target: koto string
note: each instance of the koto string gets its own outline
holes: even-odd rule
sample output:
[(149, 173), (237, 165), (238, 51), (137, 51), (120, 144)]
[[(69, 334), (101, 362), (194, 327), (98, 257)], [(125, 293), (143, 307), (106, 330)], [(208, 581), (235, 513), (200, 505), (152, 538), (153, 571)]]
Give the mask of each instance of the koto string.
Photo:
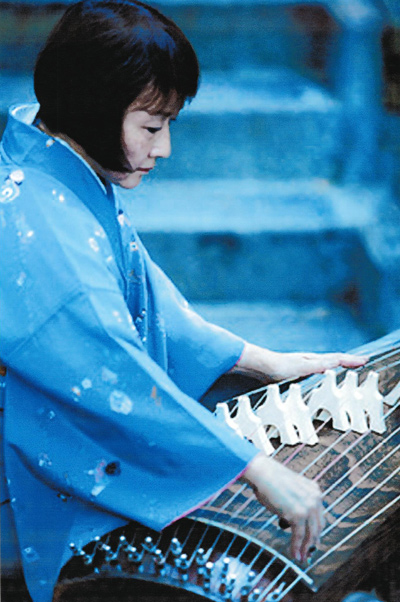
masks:
[[(348, 433), (346, 432), (343, 436), (337, 439), (333, 446), (327, 448), (315, 459), (313, 463), (309, 465), (306, 469), (300, 473), (303, 474), (310, 469), (312, 465), (321, 460), (323, 456), (331, 450), (340, 440), (345, 438)], [(293, 452), (283, 463), (285, 465), (289, 464), (305, 446), (306, 441), (298, 446)], [(389, 369), (400, 364), (400, 360), (399, 360), (377, 370), (378, 372)], [(386, 357), (383, 353), (380, 358), (382, 361), (394, 356), (398, 351), (391, 351), (386, 353)], [(266, 394), (257, 402), (255, 409), (265, 400)], [(330, 419), (321, 424), (316, 432), (318, 433), (326, 424)], [(334, 463), (338, 462), (346, 452), (345, 452), (336, 458), (333, 462)], [(281, 444), (275, 451), (273, 455), (279, 452), (284, 446)], [(331, 465), (325, 468), (325, 472), (331, 468)], [(366, 370), (365, 366), (358, 370)], [(310, 393), (311, 388), (308, 389), (307, 393)], [(355, 443), (347, 452), (348, 453), (353, 446), (357, 443)], [(341, 372), (346, 372), (343, 368)], [(266, 388), (258, 390), (261, 391)], [(322, 474), (318, 477), (321, 478)]]
[[(390, 435), (373, 449), (363, 458), (357, 462), (355, 466), (354, 466), (338, 479), (337, 483), (335, 483), (323, 494), (326, 495), (340, 482), (361, 464), (384, 444), (392, 438), (400, 429), (400, 426), (395, 432)], [(363, 480), (370, 474), (389, 457), (394, 454), (397, 448), (384, 458), (363, 477), (359, 479), (358, 483), (352, 486), (351, 491)], [(273, 557), (262, 572), (258, 577), (257, 582), (269, 568), (276, 559), (278, 557)], [(240, 515), (241, 510), (249, 504), (251, 500), (247, 500), (235, 513), (234, 516)], [(267, 522), (262, 527), (260, 531), (264, 530), (276, 517), (274, 516), (269, 518)], [(261, 554), (261, 550), (253, 560), (251, 564), (248, 568), (249, 572), (252, 567)], [(238, 560), (242, 556), (246, 549), (250, 545), (249, 541), (244, 547), (238, 557)], [(235, 535), (224, 554), (224, 557), (228, 553), (236, 537)], [(353, 447), (362, 440), (367, 433), (357, 439), (351, 447)], [(242, 525), (243, 527), (256, 517), (253, 515), (251, 518), (246, 520)], [(265, 509), (261, 508), (257, 511), (257, 515), (261, 514)], [(391, 414), (395, 408), (393, 408), (386, 414)], [(345, 497), (349, 492), (341, 496), (341, 499)], [(333, 503), (327, 511), (335, 505)], [(230, 504), (225, 503), (225, 508)], [(366, 500), (362, 500), (359, 505)]]
[[(267, 395), (268, 385), (251, 393), (252, 395), (262, 391), (264, 394), (254, 406), (254, 410), (257, 410), (266, 399)], [(284, 462), (287, 464), (305, 447), (306, 443), (301, 443), (294, 451), (292, 455)], [(305, 400), (315, 387), (314, 382), (311, 384), (307, 384), (303, 392)], [(383, 370), (387, 370), (400, 364), (400, 359), (390, 364), (384, 366), (375, 371), (380, 372)], [(392, 351), (383, 356), (380, 358), (382, 361), (387, 359), (399, 352), (397, 351)], [(317, 434), (329, 421), (329, 418), (316, 430)], [(365, 369), (372, 363), (368, 363), (364, 366), (359, 368), (358, 372), (367, 370)], [(319, 382), (323, 377), (323, 375), (314, 375), (313, 379), (318, 378)], [(282, 443), (275, 451), (277, 454), (284, 446)], [(237, 408), (237, 401), (232, 410), (232, 414)], [(337, 372), (340, 374), (346, 372), (345, 368)], [(281, 384), (292, 382), (288, 380)], [(273, 435), (278, 432), (274, 429)]]
[[(299, 474), (304, 474), (318, 461), (330, 451), (352, 431), (348, 430), (340, 436), (318, 456), (303, 469)], [(360, 460), (347, 472), (345, 476), (342, 475), (337, 481), (337, 482), (330, 486), (329, 492), (347, 476), (358, 466), (363, 462), (383, 444), (383, 441)], [(345, 455), (365, 438), (371, 432), (368, 431), (363, 434), (355, 441), (341, 454), (332, 462), (328, 466), (330, 468)], [(230, 503), (246, 486), (244, 485), (239, 491), (235, 493), (233, 497), (224, 504), (223, 509), (226, 509)], [(325, 468), (313, 479), (317, 481), (326, 472)], [(397, 407), (396, 405), (385, 414), (385, 418), (389, 416)], [(247, 519), (240, 525), (244, 528), (253, 518)], [(232, 518), (236, 518), (240, 511), (240, 509), (232, 515)], [(247, 506), (250, 500), (246, 500), (245, 505)], [(252, 500), (257, 499), (253, 493)], [(262, 507), (260, 514), (265, 510)], [(393, 435), (393, 432), (388, 438), (390, 439)], [(219, 511), (216, 516), (220, 515)], [(264, 529), (265, 525), (261, 528)], [(325, 494), (328, 493), (326, 490)]]
[[(367, 521), (355, 529), (339, 542), (306, 569), (306, 573), (326, 558), (348, 540), (368, 525), (377, 517), (381, 515), (396, 503), (400, 496), (390, 502), (383, 508), (376, 513)], [(324, 535), (331, 531), (347, 516), (363, 504), (386, 484), (398, 474), (400, 468), (397, 468), (371, 491), (355, 504), (333, 524), (321, 534)], [(352, 489), (370, 474), (381, 464), (397, 451), (400, 447), (399, 445), (383, 458), (378, 465), (373, 467), (368, 473), (361, 478), (357, 484), (353, 485)], [(301, 579), (300, 575), (276, 600), (280, 599)], [(347, 492), (326, 510), (326, 512), (347, 495)], [(400, 430), (398, 427), (385, 441), (386, 442)], [(392, 413), (395, 408), (394, 408), (388, 413)], [(377, 450), (371, 450), (370, 454)], [(261, 596), (256, 600), (259, 602)], [(357, 462), (358, 465), (362, 462)]]
[[(355, 470), (394, 436), (400, 431), (400, 427), (399, 427), (390, 434), (381, 442), (358, 461), (355, 465), (342, 475), (326, 490), (322, 494), (322, 498), (324, 498), (330, 493), (345, 479)], [(358, 484), (364, 480), (375, 470), (395, 453), (400, 448), (400, 444), (394, 448), (366, 473), (353, 485), (329, 506), (325, 509), (324, 514), (326, 514), (338, 503), (346, 498), (355, 488)], [(364, 437), (360, 437), (352, 446), (353, 447)], [(276, 519), (275, 515), (269, 521), (269, 523)], [(314, 480), (318, 480), (319, 476), (318, 474)], [(249, 520), (244, 524), (248, 524)], [(388, 414), (392, 413), (393, 409)]]
[[(380, 509), (367, 520), (345, 536), (314, 562), (309, 565), (303, 572), (306, 574), (326, 559), (339, 548), (367, 526), (386, 512), (397, 503), (400, 502), (400, 494)], [(277, 602), (293, 589), (296, 584), (303, 579), (303, 575), (299, 574), (285, 589), (282, 589), (271, 599)], [(272, 588), (270, 583), (260, 594), (256, 599), (256, 602), (261, 602)], [(378, 490), (396, 474), (400, 471), (400, 466), (380, 484), (377, 486), (376, 490)], [(288, 569), (290, 567), (286, 566), (282, 570), (273, 583), (275, 585)], [(352, 508), (349, 512), (353, 511), (355, 507), (360, 505), (365, 500), (362, 500)], [(375, 490), (369, 494), (373, 495)], [(286, 585), (284, 582), (283, 587)]]
[[(337, 483), (335, 483), (326, 491), (324, 495), (326, 495), (334, 489), (340, 481), (341, 482), (347, 476), (373, 453), (393, 436), (396, 434), (399, 429), (398, 429), (393, 433), (391, 434), (382, 442), (375, 448), (368, 453), (367, 456), (357, 462), (355, 466), (352, 467), (352, 469), (348, 470), (347, 473), (338, 479)], [(353, 511), (357, 507), (366, 502), (364, 501), (382, 487), (384, 483), (388, 482), (394, 475), (390, 475), (386, 479), (364, 498), (361, 500), (346, 513), (346, 516)], [(284, 569), (264, 591), (259, 598), (264, 597), (268, 594), (281, 577), (287, 570), (288, 566), (287, 565)], [(346, 454), (360, 442), (368, 433), (365, 433), (354, 442), (349, 447), (342, 456)], [(363, 480), (369, 476), (377, 467), (376, 465), (365, 475), (355, 484), (351, 487), (351, 491)], [(252, 500), (248, 499), (235, 513), (235, 517), (246, 507), (247, 507)], [(350, 493), (350, 491), (344, 494), (329, 507), (326, 512)], [(385, 366), (379, 369), (378, 371), (386, 370), (390, 368), (399, 364), (400, 362), (398, 361), (389, 366)], [(270, 561), (263, 571), (265, 573), (277, 557), (275, 555)], [(380, 461), (378, 465), (380, 465), (397, 450), (397, 448), (389, 454)], [(337, 520), (325, 533), (332, 529), (339, 524), (340, 520), (343, 520), (344, 516), (343, 515), (342, 519)], [(248, 569), (248, 573), (259, 556), (261, 552), (259, 552), (252, 562)], [(225, 557), (231, 547), (233, 542), (233, 539), (225, 553)], [(394, 406), (385, 416), (390, 415), (394, 409), (398, 406)], [(306, 472), (315, 461), (305, 468), (302, 472)], [(289, 461), (291, 461), (298, 452), (298, 448), (295, 453), (291, 456)], [(271, 523), (276, 517), (271, 517), (266, 523)], [(247, 524), (252, 519), (248, 519), (243, 523), (242, 521), (242, 526)], [(245, 548), (249, 545), (249, 541), (242, 551), (239, 557), (243, 555)], [(224, 504), (224, 510), (229, 506), (229, 502)], [(258, 511), (258, 515), (262, 513), (264, 509), (262, 508)], [(344, 433), (339, 439), (344, 438), (348, 433)], [(263, 402), (265, 397), (258, 402), (258, 405)], [(388, 354), (387, 353), (388, 357), (394, 355), (393, 351), (392, 353)], [(326, 449), (322, 454), (320, 454), (319, 458), (326, 453)], [(318, 475), (316, 479), (321, 478), (322, 475)], [(335, 464), (331, 463), (330, 468)], [(262, 530), (264, 529), (266, 525), (263, 525)], [(256, 580), (261, 579), (262, 575)], [(293, 583), (290, 587), (294, 587)], [(275, 599), (279, 600), (281, 596), (280, 597)], [(335, 447), (331, 445), (330, 448)], [(298, 577), (297, 580), (301, 578), (302, 577)], [(337, 445), (337, 439), (335, 443)], [(251, 518), (254, 520), (254, 516)], [(242, 488), (240, 491), (244, 490)]]
[[(301, 472), (304, 473), (314, 464), (318, 461), (327, 453), (334, 447), (334, 445), (338, 443), (338, 441), (346, 437), (347, 433), (345, 433), (339, 437), (337, 441), (328, 448), (321, 453), (312, 463)], [(388, 366), (385, 366), (378, 371), (380, 371), (384, 369), (388, 369), (391, 367), (398, 365), (400, 362), (398, 361)], [(292, 460), (295, 455), (299, 452), (299, 449), (296, 449), (295, 452), (285, 463), (287, 463)], [(221, 510), (225, 509), (228, 507), (230, 502), (228, 501), (218, 513), (219, 515), (221, 511)], [(393, 352), (386, 354), (388, 358), (389, 357), (393, 356), (395, 352), (391, 351)], [(355, 445), (360, 441), (356, 441), (351, 447), (350, 445), (350, 450)], [(243, 491), (243, 487), (240, 491), (235, 494), (235, 496), (242, 491)], [(282, 446), (274, 453), (276, 453), (284, 446)], [(335, 461), (337, 461), (345, 454), (343, 454)], [(360, 438), (360, 440), (367, 434), (367, 433)], [(234, 516), (236, 517), (238, 513), (237, 511)], [(214, 497), (212, 501), (215, 501), (215, 497)], [(247, 500), (246, 505), (250, 502), (248, 501)], [(261, 400), (258, 402), (260, 403), (263, 401)], [(266, 390), (264, 389), (260, 389), (260, 391), (262, 390)], [(209, 504), (206, 505), (209, 507)], [(304, 443), (303, 445), (300, 447), (303, 447)], [(254, 498), (255, 500), (255, 495)]]
[[(376, 452), (379, 447), (389, 440), (393, 435), (397, 433), (400, 428), (398, 428), (395, 432), (388, 436), (379, 446), (375, 446), (372, 450), (356, 463), (352, 468), (348, 470), (345, 476), (343, 475), (336, 480), (329, 488), (330, 489), (322, 494), (322, 497), (326, 497), (327, 493), (331, 493), (345, 477), (350, 475), (354, 470), (369, 458), (372, 454)], [(354, 443), (352, 446), (353, 448), (355, 444), (358, 444), (371, 432), (367, 430), (367, 432), (361, 435)], [(399, 406), (399, 402), (397, 405), (392, 408), (385, 414), (385, 418), (389, 417)], [(315, 462), (311, 462), (300, 474), (304, 474)], [(343, 439), (350, 431), (348, 431), (338, 438)], [(319, 480), (319, 474), (313, 479), (315, 480)], [(390, 454), (389, 454), (382, 460), (387, 460)], [(343, 453), (338, 456), (343, 457), (345, 454)], [(336, 462), (333, 462), (329, 465), (333, 466)], [(273, 519), (277, 519), (277, 516), (274, 516)], [(322, 472), (326, 472), (324, 468)], [(348, 450), (345, 450), (347, 454)], [(322, 453), (319, 457), (323, 455)], [(324, 513), (326, 514), (326, 509)]]
[[(324, 497), (328, 494), (356, 468), (360, 465), (381, 446), (397, 433), (398, 429), (375, 448), (368, 453), (366, 457), (358, 461), (346, 474), (342, 476), (323, 493)], [(326, 449), (313, 461), (308, 466), (302, 470), (302, 474), (306, 473), (312, 466), (337, 445), (338, 442), (345, 438), (351, 430), (339, 436), (337, 440)], [(247, 486), (243, 485), (235, 493), (232, 497), (221, 506), (215, 516), (216, 519), (225, 511), (226, 511), (240, 493), (242, 493)], [(243, 510), (249, 506), (256, 499), (253, 493), (229, 518), (228, 523), (239, 516)], [(246, 526), (266, 510), (261, 507), (249, 518), (245, 519), (239, 523), (242, 527)], [(339, 457), (339, 459), (345, 455), (358, 444), (368, 433), (365, 433), (349, 446)], [(274, 586), (282, 574), (286, 571), (288, 567), (286, 567), (263, 592), (261, 597), (264, 597)], [(296, 449), (292, 455), (285, 461), (285, 464), (290, 463), (303, 447), (306, 444), (301, 444)], [(262, 531), (278, 517), (273, 516), (268, 518), (266, 522), (257, 533)], [(400, 364), (399, 359), (390, 365), (379, 368), (377, 372), (389, 369)], [(218, 499), (221, 494), (217, 494), (208, 502), (204, 509), (210, 508), (213, 503)], [(326, 512), (349, 494), (346, 492), (339, 499), (332, 503), (325, 512)], [(352, 490), (376, 468), (375, 466), (350, 489)], [(259, 556), (263, 552), (259, 552), (250, 565), (248, 570), (249, 572)], [(268, 569), (278, 556), (274, 556), (269, 562), (263, 573)], [(359, 501), (357, 506), (360, 506), (369, 497), (374, 494), (370, 492), (367, 497)], [(235, 534), (225, 553), (225, 557), (237, 536)], [(265, 399), (265, 395), (260, 398), (255, 407), (256, 409)], [(196, 548), (196, 550), (200, 547), (201, 543), (204, 539), (208, 526)], [(247, 542), (240, 554), (239, 559), (242, 555), (251, 542)], [(392, 351), (386, 354), (387, 358), (391, 357), (397, 353), (396, 351)], [(281, 445), (274, 451), (274, 456), (285, 446)], [(394, 451), (380, 461), (379, 466), (391, 455), (396, 452)], [(261, 393), (267, 391), (264, 387), (252, 393)], [(391, 414), (397, 408), (397, 404), (384, 416)], [(220, 528), (220, 533), (214, 542), (212, 547), (214, 548), (222, 532)], [(306, 395), (311, 391), (313, 387), (309, 385), (306, 389)], [(391, 475), (385, 479), (384, 483), (390, 480), (395, 475)], [(339, 520), (328, 529), (331, 530), (341, 521)], [(382, 483), (375, 488), (374, 492), (384, 485)], [(338, 460), (329, 464), (330, 469)], [(318, 474), (316, 480), (320, 479), (323, 474)], [(380, 360), (384, 360), (384, 354), (381, 355)], [(295, 582), (302, 578), (302, 576), (298, 576)], [(326, 468), (322, 472), (324, 473), (328, 472)], [(191, 533), (185, 538), (188, 539)], [(325, 422), (318, 430), (324, 426)], [(341, 370), (340, 373), (346, 372)], [(364, 369), (368, 366), (363, 366)]]
[[(358, 503), (354, 505), (333, 524), (323, 532), (321, 536), (325, 535), (341, 522), (343, 519), (360, 506), (370, 497), (399, 472), (400, 468), (397, 469), (390, 475), (371, 492), (362, 498)], [(324, 515), (328, 512), (338, 503), (342, 500), (375, 470), (381, 465), (400, 448), (400, 444), (387, 455), (383, 458), (357, 481), (352, 487), (335, 501), (325, 510)], [(348, 470), (349, 471), (338, 480), (341, 481), (347, 476), (358, 466), (368, 458), (366, 457), (357, 462), (357, 465)], [(385, 441), (380, 444), (380, 446), (385, 443), (400, 430), (399, 426), (394, 433), (387, 437)], [(329, 490), (330, 491), (338, 484), (333, 484)], [(371, 450), (368, 455), (369, 456), (376, 450)], [(252, 565), (259, 556), (260, 552), (257, 557), (253, 560)], [(324, 494), (324, 497), (327, 493), (327, 490)], [(269, 564), (270, 567), (271, 562)]]
[[(375, 513), (374, 515), (370, 516), (368, 520), (361, 524), (342, 539), (331, 548), (323, 555), (314, 562), (307, 567), (306, 572), (309, 571), (334, 552), (342, 545), (363, 529), (377, 518), (383, 514), (395, 504), (400, 501), (400, 494), (393, 499)], [(385, 482), (388, 481), (400, 471), (400, 466), (390, 475), (385, 480)], [(383, 482), (376, 487), (379, 488), (383, 486), (384, 482)]]
[[(338, 479), (337, 483), (334, 483), (324, 494), (325, 496), (335, 488), (339, 482), (343, 481), (350, 473), (371, 455), (379, 448), (390, 439), (397, 433), (399, 429), (397, 429), (394, 433), (390, 434), (386, 439), (369, 452), (366, 457), (357, 462), (355, 466), (351, 469), (344, 475)], [(351, 490), (354, 490), (356, 486), (377, 468), (377, 466), (375, 466), (354, 485), (351, 487), (350, 491), (342, 495), (335, 503), (330, 506), (326, 512), (350, 493)], [(350, 449), (351, 449), (361, 441), (368, 433), (365, 433), (348, 448), (344, 453), (349, 453)], [(379, 369), (379, 372), (386, 370), (394, 366), (399, 365), (399, 361), (391, 363), (391, 366), (385, 366)], [(398, 449), (396, 448), (380, 461), (378, 465), (380, 465), (392, 455)], [(366, 499), (373, 493), (371, 493), (361, 500), (357, 505), (358, 506), (364, 503)], [(392, 413), (396, 408), (396, 406), (390, 410), (385, 416), (386, 417)], [(392, 475), (383, 482), (387, 482), (395, 475)], [(382, 485), (381, 483), (374, 491), (378, 490)], [(395, 354), (392, 352), (387, 356), (392, 356)], [(302, 472), (304, 472), (310, 467), (308, 467)], [(248, 519), (245, 524), (246, 524), (250, 521)], [(350, 511), (354, 510), (354, 506)], [(321, 474), (316, 479), (320, 478)], [(332, 526), (329, 530), (330, 530), (334, 527)], [(272, 517), (272, 521), (273, 519), (276, 517)], [(270, 520), (267, 522), (271, 522), (271, 518)], [(337, 523), (341, 521), (337, 521), (336, 525)], [(230, 544), (229, 548), (232, 546)], [(346, 433), (343, 435), (346, 436)], [(333, 463), (330, 464), (333, 466)]]
[[(324, 532), (323, 535), (332, 530), (342, 520), (349, 514), (362, 504), (385, 484), (391, 480), (397, 473), (399, 469), (397, 469), (390, 475), (371, 492), (364, 497), (356, 504), (343, 516), (339, 519)], [(400, 429), (398, 428), (373, 449), (366, 456), (360, 460), (344, 475), (335, 483), (323, 494), (325, 496), (336, 487), (338, 483), (342, 481), (357, 467), (393, 437)], [(351, 487), (349, 491), (344, 494), (326, 509), (325, 513), (329, 511), (332, 507), (341, 501), (364, 480), (379, 466), (395, 453), (400, 446), (398, 446), (390, 452), (385, 457), (381, 459), (379, 463), (367, 472), (364, 476), (360, 478), (358, 482)], [(345, 452), (347, 454), (349, 450), (359, 443), (368, 433), (366, 433), (353, 443)], [(271, 589), (271, 584), (264, 591), (262, 595), (258, 597), (257, 602), (262, 597), (264, 597)], [(385, 366), (379, 369), (380, 372), (400, 363), (398, 360), (390, 366)], [(346, 537), (350, 538), (358, 531), (366, 525), (362, 526)], [(396, 406), (386, 413), (385, 417), (389, 416), (396, 408)], [(278, 577), (282, 576), (285, 571), (282, 571)], [(389, 504), (386, 508), (390, 507), (393, 504)], [(302, 577), (298, 577), (295, 582), (296, 582)], [(283, 596), (289, 589), (287, 589), (282, 595)], [(290, 590), (294, 585), (293, 584), (290, 586)], [(281, 599), (281, 596), (280, 596), (275, 599)], [(313, 567), (310, 567), (306, 570), (309, 570)], [(378, 514), (382, 514), (381, 510)], [(393, 355), (393, 353), (387, 355)], [(324, 557), (328, 554), (327, 552)]]
[[(352, 532), (345, 537), (308, 567), (304, 570), (306, 574), (308, 572), (327, 558), (330, 554), (334, 552), (355, 535), (363, 529), (369, 524), (381, 516), (397, 503), (400, 502), (400, 494), (388, 503), (369, 518), (366, 522), (361, 524)], [(276, 601), (278, 602), (288, 594), (298, 582), (302, 580), (302, 576), (299, 575), (282, 591)], [(260, 602), (260, 597), (256, 601)]]
[[(372, 490), (356, 503), (337, 519), (334, 523), (324, 530), (321, 536), (325, 535), (339, 525), (341, 521), (353, 512), (364, 503), (399, 473), (400, 467), (398, 467)], [(396, 499), (389, 503), (366, 522), (354, 529), (349, 534), (306, 569), (306, 573), (326, 558), (348, 540), (370, 523), (378, 516), (382, 514), (391, 507), (400, 496), (399, 495)], [(400, 448), (400, 445), (398, 445), (392, 450), (365, 474), (346, 492), (341, 496), (325, 510), (325, 514), (341, 501), (364, 480)], [(377, 448), (388, 442), (393, 436), (399, 432), (400, 426), (395, 431), (388, 436)], [(351, 470), (347, 471), (346, 475), (342, 475), (341, 481), (367, 458), (366, 456), (356, 464)], [(302, 578), (298, 577), (282, 594), (282, 597)], [(263, 597), (266, 592), (265, 590), (262, 595), (257, 598), (257, 602)], [(375, 448), (369, 452), (368, 457), (377, 450)], [(333, 484), (329, 489), (330, 492), (337, 484)], [(388, 414), (393, 413), (394, 407)], [(328, 494), (327, 490), (324, 495)], [(281, 599), (280, 595), (277, 599)]]
[(398, 467), (390, 473), (385, 479), (376, 485), (376, 487), (370, 491), (360, 500), (356, 503), (344, 513), (333, 523), (329, 526), (322, 532), (321, 537), (327, 534), (331, 531), (345, 518), (364, 503), (368, 499), (378, 491), (393, 478), (400, 472), (400, 467)]
[(400, 426), (396, 430), (389, 434), (387, 438), (383, 440), (372, 449), (364, 456), (353, 465), (353, 467), (346, 472), (334, 483), (326, 490), (323, 492), (323, 496), (327, 495), (338, 485), (346, 478), (350, 475), (352, 471), (356, 469), (372, 455), (377, 451), (394, 436), (400, 431)]
[[(333, 445), (323, 451), (320, 456), (319, 456), (300, 473), (303, 474), (308, 470), (327, 453), (332, 449), (334, 445), (346, 437), (351, 430), (351, 429), (339, 437)], [(305, 444), (301, 444), (297, 446), (293, 453), (284, 463), (287, 464), (292, 461), (292, 460), (299, 452), (303, 448)], [(379, 372), (383, 370), (387, 370), (400, 364), (400, 360), (396, 361), (377, 370)], [(382, 355), (380, 359), (382, 361), (393, 356), (393, 355), (399, 351), (391, 351), (386, 354), (386, 356)], [(284, 445), (280, 445), (274, 452), (273, 456), (277, 453), (282, 449), (283, 449)], [(256, 410), (265, 398), (265, 396), (259, 400), (255, 407)], [(321, 425), (317, 431), (318, 432), (329, 420), (327, 420)], [(359, 371), (363, 369), (364, 370), (368, 367), (369, 363), (367, 365), (359, 369)], [(265, 391), (267, 387), (264, 387), (255, 392), (261, 391)], [(314, 387), (309, 387), (308, 393)], [(203, 507), (207, 508), (209, 504)], [(216, 501), (214, 497), (212, 501)], [(346, 372), (343, 369), (342, 372)]]

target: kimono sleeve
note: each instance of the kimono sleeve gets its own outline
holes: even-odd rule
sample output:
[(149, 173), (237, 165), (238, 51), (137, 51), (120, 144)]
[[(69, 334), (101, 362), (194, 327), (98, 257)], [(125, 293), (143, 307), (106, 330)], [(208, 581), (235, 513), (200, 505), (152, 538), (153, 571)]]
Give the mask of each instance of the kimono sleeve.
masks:
[(10, 385), (7, 392), (5, 433), (7, 454), (30, 470), (42, 483), (120, 517), (131, 519), (158, 530), (201, 504), (239, 475), (257, 451), (250, 443), (242, 440), (204, 408), (180, 390), (167, 374), (146, 353), (133, 324), (115, 275), (106, 263), (111, 251), (93, 216), (65, 192), (64, 203), (46, 204), (43, 183), (39, 192), (26, 181), (24, 194), (5, 206), (3, 218), (8, 225), (3, 240), (7, 261), (1, 280), (2, 287), (3, 359), (8, 366)]
[(168, 361), (168, 373), (181, 390), (196, 399), (200, 398), (218, 378), (230, 370), (239, 360), (244, 348), (244, 340), (224, 329), (203, 319), (192, 307), (162, 270), (149, 258), (148, 254), (144, 251), (147, 262), (147, 271), (154, 289), (164, 292), (156, 298), (160, 313), (163, 318), (167, 339)]

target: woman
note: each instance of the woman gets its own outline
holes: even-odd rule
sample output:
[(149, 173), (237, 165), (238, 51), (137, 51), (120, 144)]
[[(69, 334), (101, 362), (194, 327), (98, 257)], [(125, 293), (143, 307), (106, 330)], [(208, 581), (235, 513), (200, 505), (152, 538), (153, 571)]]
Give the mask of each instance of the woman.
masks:
[(241, 475), (253, 487), (261, 503), (275, 510), (292, 525), (292, 554), (301, 561), (316, 543), (323, 524), (319, 487), (265, 456), (214, 419), (211, 413), (196, 402), (222, 374), (232, 372), (256, 376), (265, 382), (305, 375), (337, 366), (356, 367), (365, 360), (347, 355), (280, 354), (253, 346), (198, 317), (160, 269), (152, 262), (130, 222), (128, 212), (114, 185), (133, 190), (158, 161), (171, 153), (169, 126), (184, 104), (196, 95), (199, 71), (195, 52), (179, 28), (156, 10), (139, 2), (118, 1), (82, 2), (70, 7), (50, 36), (35, 69), (35, 91), (40, 105), (12, 108), (1, 148), (1, 205), (3, 262), (1, 282), (2, 358), (7, 367), (7, 388), (5, 404), (5, 461), (8, 491), (5, 504), (14, 520), (25, 578), (34, 601), (49, 601), (60, 569), (69, 557), (71, 540), (83, 545), (97, 536), (133, 520), (158, 530), (197, 507)]

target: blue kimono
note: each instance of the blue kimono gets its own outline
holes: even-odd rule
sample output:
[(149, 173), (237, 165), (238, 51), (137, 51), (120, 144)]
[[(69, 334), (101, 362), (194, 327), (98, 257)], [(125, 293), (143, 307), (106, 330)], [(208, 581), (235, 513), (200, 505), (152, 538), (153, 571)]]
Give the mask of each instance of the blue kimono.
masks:
[(14, 518), (21, 559), (28, 587), (35, 602), (49, 602), (60, 569), (70, 557), (69, 542), (81, 546), (132, 519), (158, 530), (197, 507), (241, 474), (257, 451), (249, 442), (243, 441), (196, 401), (216, 380), (236, 363), (243, 349), (243, 340), (201, 319), (190, 307), (163, 272), (153, 263), (132, 226), (127, 210), (111, 184), (105, 186), (88, 165), (62, 141), (51, 138), (31, 125), (38, 107), (29, 104), (12, 109), (0, 149), (1, 313), (1, 360), (7, 367), (4, 419), (4, 457), (8, 491), (5, 502)]

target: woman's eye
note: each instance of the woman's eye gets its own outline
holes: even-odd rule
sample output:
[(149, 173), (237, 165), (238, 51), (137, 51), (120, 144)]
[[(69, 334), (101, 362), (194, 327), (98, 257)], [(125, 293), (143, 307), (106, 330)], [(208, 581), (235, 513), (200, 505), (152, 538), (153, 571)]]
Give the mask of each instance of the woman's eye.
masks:
[(163, 128), (160, 127), (147, 127), (145, 128), (149, 133), (154, 134), (158, 132)]

